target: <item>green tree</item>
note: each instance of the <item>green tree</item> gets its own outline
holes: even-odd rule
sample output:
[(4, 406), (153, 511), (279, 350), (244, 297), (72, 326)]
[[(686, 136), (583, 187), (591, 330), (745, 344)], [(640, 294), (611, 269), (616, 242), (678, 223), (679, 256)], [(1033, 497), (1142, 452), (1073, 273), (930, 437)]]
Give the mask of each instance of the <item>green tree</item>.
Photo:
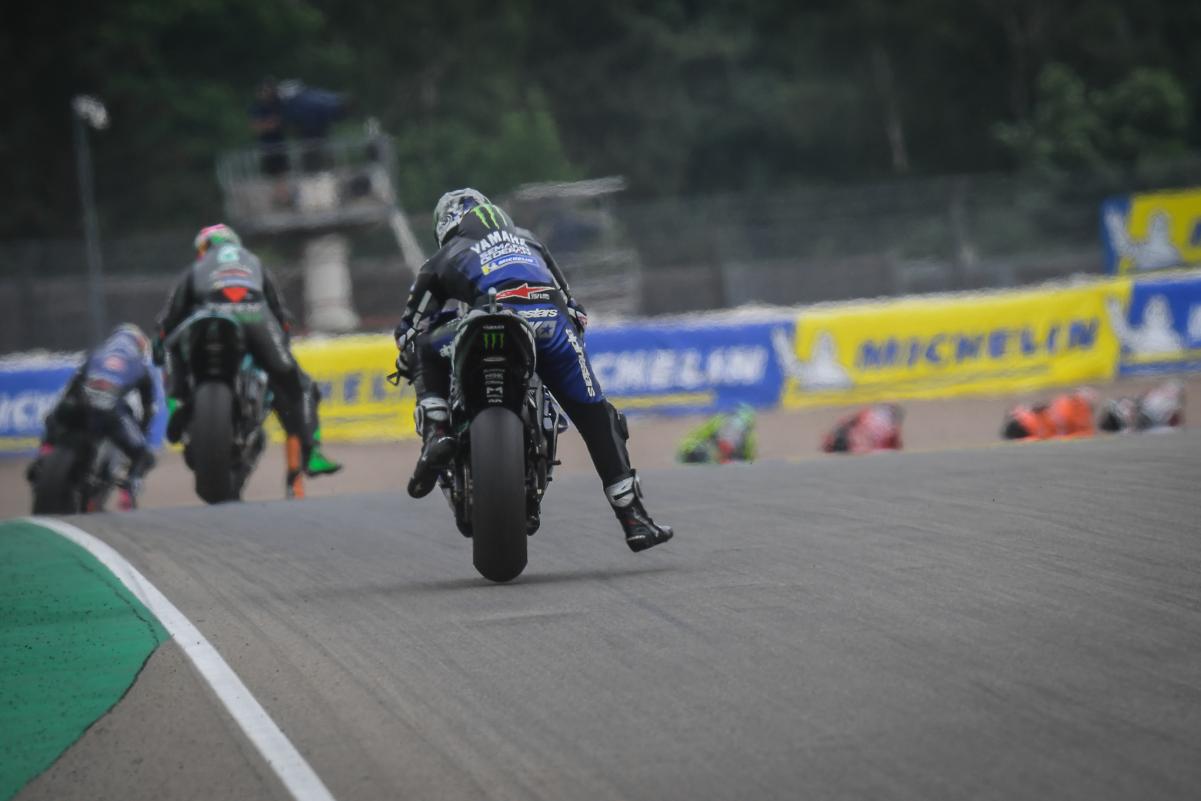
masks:
[(1190, 112), (1187, 96), (1179, 81), (1166, 71), (1139, 67), (1110, 88), (1089, 90), (1080, 74), (1061, 64), (1050, 64), (1039, 75), (1032, 117), (1024, 122), (998, 124), (995, 135), (1011, 151), (1020, 166), (1042, 172), (1087, 171), (1106, 173), (1138, 165), (1139, 161), (1178, 157), (1187, 152), (1186, 134)]

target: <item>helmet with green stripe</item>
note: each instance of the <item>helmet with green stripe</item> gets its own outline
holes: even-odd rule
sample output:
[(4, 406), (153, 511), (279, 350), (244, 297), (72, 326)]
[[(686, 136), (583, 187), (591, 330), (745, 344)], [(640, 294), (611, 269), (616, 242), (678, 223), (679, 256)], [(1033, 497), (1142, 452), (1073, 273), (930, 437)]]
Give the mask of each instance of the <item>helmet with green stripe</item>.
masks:
[(203, 228), (194, 239), (194, 245), (196, 249), (198, 258), (202, 256), (213, 247), (225, 244), (230, 244), (238, 246), (242, 244), (239, 236), (228, 226), (220, 223)]
[(511, 224), (509, 218), (484, 195), (475, 189), (465, 188), (447, 192), (439, 199), (434, 212), (434, 227), (438, 245), (442, 246), (454, 233), (466, 215), (473, 212), (482, 215), (481, 219), (486, 222), (490, 220), (498, 227)]

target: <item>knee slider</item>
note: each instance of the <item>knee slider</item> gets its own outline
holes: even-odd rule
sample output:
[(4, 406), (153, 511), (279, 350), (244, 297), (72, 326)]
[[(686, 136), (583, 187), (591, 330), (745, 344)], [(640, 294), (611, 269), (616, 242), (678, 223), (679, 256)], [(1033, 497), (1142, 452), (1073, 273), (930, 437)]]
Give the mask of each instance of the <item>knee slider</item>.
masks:
[(449, 407), (445, 399), (438, 397), (429, 397), (419, 401), (414, 410), (414, 420), (417, 432), (419, 435), (423, 432), (426, 421), (449, 423)]

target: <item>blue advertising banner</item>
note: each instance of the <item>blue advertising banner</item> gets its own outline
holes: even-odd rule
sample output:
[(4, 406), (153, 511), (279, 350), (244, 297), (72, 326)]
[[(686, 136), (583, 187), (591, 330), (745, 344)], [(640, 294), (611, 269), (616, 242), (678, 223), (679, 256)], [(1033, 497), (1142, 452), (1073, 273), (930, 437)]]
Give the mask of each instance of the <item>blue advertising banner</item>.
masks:
[(15, 369), (0, 369), (0, 453), (7, 454), (29, 453), (35, 450), (43, 432), (43, 422), (46, 415), (54, 406), (61, 391), (75, 370), (75, 362), (65, 361)]
[(1110, 309), (1111, 323), (1121, 343), (1119, 375), (1128, 375), (1201, 370), (1201, 273), (1135, 280), (1126, 309), (1113, 304)]
[(646, 411), (671, 414), (707, 413), (731, 409), (744, 402), (757, 407), (774, 407), (779, 401), (784, 379), (777, 346), (783, 342), (785, 356), (793, 336), (793, 320), (781, 319), (769, 322), (684, 324), (678, 323), (645, 323), (589, 330), (586, 340), (591, 361), (605, 395), (620, 409), (631, 412)]
[[(61, 392), (76, 369), (77, 361), (65, 358), (35, 363), (17, 363), (12, 366), (0, 366), (0, 455), (19, 455), (33, 453), (39, 444), (44, 428), (44, 419), (56, 403)], [(157, 413), (150, 430), (150, 442), (155, 447), (160, 446), (165, 433), (166, 419), (161, 382), (156, 381)]]

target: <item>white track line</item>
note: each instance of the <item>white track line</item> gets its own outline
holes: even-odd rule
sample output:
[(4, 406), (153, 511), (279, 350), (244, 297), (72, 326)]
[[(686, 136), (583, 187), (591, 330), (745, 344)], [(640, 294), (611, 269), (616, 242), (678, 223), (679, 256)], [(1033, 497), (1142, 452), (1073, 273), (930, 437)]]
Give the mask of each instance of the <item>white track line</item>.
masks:
[(71, 524), (52, 518), (32, 517), (24, 521), (52, 530), (84, 548), (102, 563), (153, 613), (181, 647), (245, 734), (296, 801), (334, 801), (333, 796), (309, 764), (211, 644), (200, 632), (166, 597), (123, 557), (111, 547), (94, 536)]

